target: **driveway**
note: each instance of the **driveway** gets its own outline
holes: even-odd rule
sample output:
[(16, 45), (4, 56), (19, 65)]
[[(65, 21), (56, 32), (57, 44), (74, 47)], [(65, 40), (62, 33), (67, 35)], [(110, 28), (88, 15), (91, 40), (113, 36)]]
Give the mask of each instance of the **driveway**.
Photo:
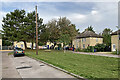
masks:
[(24, 78), (22, 79), (31, 78), (41, 78), (39, 79), (44, 78), (44, 79), (47, 78), (47, 79), (54, 78), (56, 80), (55, 78), (59, 78), (57, 80), (61, 78), (61, 80), (63, 80), (63, 78), (66, 80), (66, 79), (70, 80), (69, 79), (71, 80), (72, 79), (76, 80), (74, 77), (68, 74), (58, 70), (54, 68), (42, 63), (30, 58), (25, 56), (17, 57), (13, 57), (13, 55), (8, 56), (8, 52), (4, 52), (3, 54), (2, 52), (2, 77), (5, 78)]

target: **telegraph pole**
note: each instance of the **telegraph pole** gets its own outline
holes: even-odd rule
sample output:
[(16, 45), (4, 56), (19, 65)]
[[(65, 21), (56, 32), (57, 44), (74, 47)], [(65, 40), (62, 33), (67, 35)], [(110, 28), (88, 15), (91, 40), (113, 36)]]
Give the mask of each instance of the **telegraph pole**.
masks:
[(36, 7), (36, 55), (38, 55), (38, 33), (37, 20), (37, 5)]

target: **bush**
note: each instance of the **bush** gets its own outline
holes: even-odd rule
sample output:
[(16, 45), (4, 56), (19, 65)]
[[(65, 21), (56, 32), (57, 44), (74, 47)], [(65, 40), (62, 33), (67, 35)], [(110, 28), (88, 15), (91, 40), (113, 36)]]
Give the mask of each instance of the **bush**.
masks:
[(103, 44), (99, 44), (95, 45), (94, 49), (98, 50), (97, 51), (97, 52), (102, 51), (100, 52), (104, 51), (104, 50), (106, 46)]
[(87, 49), (88, 52), (93, 52), (94, 50), (94, 46), (88, 46)]

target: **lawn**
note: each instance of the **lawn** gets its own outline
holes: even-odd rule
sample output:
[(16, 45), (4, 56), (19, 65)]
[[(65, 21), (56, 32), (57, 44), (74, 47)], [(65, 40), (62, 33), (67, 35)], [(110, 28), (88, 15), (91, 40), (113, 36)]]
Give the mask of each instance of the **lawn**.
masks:
[(37, 55), (35, 54), (35, 50), (26, 50), (25, 52), (27, 56), (29, 56), (37, 59), (42, 60), (46, 62), (54, 65), (61, 68), (78, 75), (88, 79), (91, 79), (92, 80), (96, 78), (118, 78), (118, 58), (113, 58), (100, 56), (88, 55), (80, 54), (76, 54), (71, 52), (67, 52), (65, 53), (62, 51), (58, 51), (52, 50), (51, 52), (47, 51), (49, 52), (43, 50), (39, 50), (39, 55)]

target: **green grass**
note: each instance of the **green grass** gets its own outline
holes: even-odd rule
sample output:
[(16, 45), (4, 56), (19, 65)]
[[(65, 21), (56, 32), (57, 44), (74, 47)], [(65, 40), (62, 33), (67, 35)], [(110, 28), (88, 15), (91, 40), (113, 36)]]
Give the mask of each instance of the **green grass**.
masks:
[(39, 55), (37, 55), (35, 54), (35, 50), (26, 50), (25, 52), (27, 56), (29, 56), (37, 59), (42, 60), (46, 62), (54, 65), (61, 68), (78, 75), (83, 77), (86, 78), (93, 80), (95, 78), (118, 78), (118, 58), (114, 58), (99, 56), (90, 55), (78, 54), (73, 53), (69, 52), (64, 53), (63, 51), (57, 51), (53, 50), (50, 52), (46, 52), (43, 50), (39, 50)]
[(14, 52), (10, 52), (9, 54), (8, 52), (8, 55), (12, 55), (13, 53)]

